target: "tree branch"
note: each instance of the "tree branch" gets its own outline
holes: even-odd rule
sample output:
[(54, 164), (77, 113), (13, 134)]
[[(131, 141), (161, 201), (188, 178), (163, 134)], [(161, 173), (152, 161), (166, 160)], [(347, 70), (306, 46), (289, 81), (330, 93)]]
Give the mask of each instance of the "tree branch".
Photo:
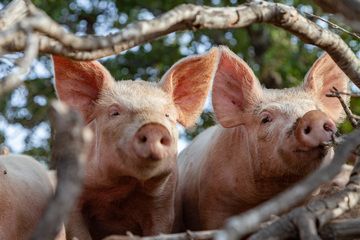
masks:
[(24, 1), (26, 0), (14, 0), (8, 4), (5, 8), (0, 11), (0, 30), (2, 31), (10, 27), (15, 23), (26, 17), (29, 13), (28, 3)]
[(299, 14), (294, 8), (281, 4), (262, 1), (256, 1), (235, 7), (217, 8), (187, 4), (181, 5), (152, 20), (133, 23), (128, 25), (117, 34), (102, 37), (91, 35), (80, 37), (66, 31), (59, 25), (48, 17), (45, 13), (33, 10), (32, 15), (22, 20), (15, 26), (0, 33), (0, 43), (3, 49), (10, 51), (23, 51), (25, 47), (26, 37), (25, 33), (20, 29), (20, 25), (30, 27), (36, 32), (41, 33), (39, 50), (43, 53), (49, 53), (58, 54), (80, 60), (89, 60), (116, 54), (122, 51), (165, 35), (172, 32), (189, 29), (194, 30), (202, 28), (213, 29), (238, 28), (248, 26), (253, 23), (270, 23), (291, 32), (306, 42), (317, 46), (328, 52), (333, 59), (355, 84), (360, 88), (360, 61), (339, 36), (329, 30), (323, 29)]
[(27, 41), (27, 45), (22, 58), (18, 59), (16, 66), (9, 75), (8, 75), (3, 79), (0, 82), (0, 96), (10, 91), (11, 91), (22, 84), (23, 82), (20, 78), (27, 72), (30, 67), (33, 60), (37, 57), (38, 51), (39, 41), (38, 36), (29, 32), (28, 34)]
[[(227, 223), (224, 234), (222, 234), (216, 239), (228, 239), (232, 240), (239, 239), (249, 233), (254, 231), (257, 226), (271, 215), (278, 215), (288, 210), (303, 201), (307, 196), (321, 185), (333, 179), (337, 175), (346, 159), (350, 156), (352, 152), (360, 143), (360, 130), (358, 130), (347, 136), (345, 142), (336, 149), (334, 158), (330, 164), (317, 170), (300, 182), (291, 188), (283, 192), (277, 196), (262, 204), (238, 216), (230, 218)], [(289, 221), (290, 220), (281, 218), (280, 220), (276, 221), (275, 225), (280, 225), (276, 223)], [(287, 229), (293, 230), (291, 222), (287, 224), (285, 224)]]
[(156, 236), (141, 237), (133, 235), (129, 233), (128, 236), (119, 236), (115, 235), (104, 238), (103, 240), (198, 240), (213, 239), (217, 233), (218, 234), (221, 230), (214, 230), (212, 231), (197, 231), (199, 232), (188, 231), (184, 233), (168, 234), (163, 234)]
[(55, 194), (49, 203), (40, 222), (37, 226), (31, 240), (54, 239), (59, 232), (69, 213), (81, 191), (83, 175), (83, 171), (82, 166), (85, 160), (89, 143), (92, 135), (89, 129), (84, 127), (83, 121), (79, 114), (62, 103), (58, 101), (52, 103), (50, 113), (55, 132), (54, 143), (52, 153), (52, 157), (57, 166), (57, 186)]
[[(254, 240), (266, 239), (272, 236), (277, 236), (277, 239), (287, 239), (293, 236), (295, 231), (299, 230), (301, 239), (320, 239), (317, 233), (317, 229), (321, 229), (326, 224), (333, 219), (356, 206), (360, 199), (360, 162), (359, 159), (356, 163), (351, 175), (350, 179), (345, 189), (342, 190), (323, 198), (318, 199), (313, 201), (306, 206), (295, 209), (279, 220), (265, 229), (263, 229), (251, 236), (249, 239)], [(359, 229), (356, 233), (360, 235)], [(286, 231), (284, 231), (284, 226), (286, 226)], [(306, 221), (307, 225), (303, 224)], [(359, 139), (356, 140), (360, 143)]]
[(360, 32), (360, 0), (335, 0), (337, 1), (331, 0), (314, 0), (314, 2), (320, 6), (324, 11), (340, 15), (345, 21), (348, 24), (356, 31)]
[(328, 224), (321, 229), (320, 233), (320, 237), (323, 239), (331, 240), (340, 239), (358, 239), (360, 236), (360, 217), (355, 219), (336, 220)]

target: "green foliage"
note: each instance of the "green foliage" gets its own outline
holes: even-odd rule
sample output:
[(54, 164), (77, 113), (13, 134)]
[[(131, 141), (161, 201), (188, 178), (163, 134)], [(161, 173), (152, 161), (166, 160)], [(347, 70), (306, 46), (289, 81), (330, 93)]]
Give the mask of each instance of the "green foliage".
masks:
[[(296, 37), (279, 28), (263, 24), (256, 24), (246, 28), (227, 30), (202, 30), (194, 32), (187, 31), (175, 33), (135, 48), (115, 56), (101, 60), (117, 80), (138, 78), (150, 81), (158, 81), (161, 77), (176, 61), (185, 56), (206, 51), (214, 45), (227, 45), (247, 62), (265, 86), (278, 88), (294, 86), (300, 84), (307, 71), (320, 53), (319, 49), (305, 44)], [(116, 1), (112, 0), (68, 0), (64, 1), (52, 0), (33, 0), (34, 4), (43, 10), (55, 20), (67, 27), (70, 31), (80, 33), (94, 33), (101, 34), (121, 28), (134, 21), (151, 19), (185, 2), (178, 0), (167, 1), (129, 0)], [(45, 161), (49, 158), (49, 142), (48, 109), (49, 101), (55, 97), (51, 74), (40, 74), (44, 71), (36, 71), (36, 63), (25, 86), (4, 97), (0, 102), (0, 109), (2, 114), (0, 118), (0, 140), (4, 140), (8, 124), (18, 124), (26, 130), (25, 145), (23, 151)], [(207, 109), (202, 115), (196, 127), (186, 131), (186, 138), (190, 140), (200, 132), (214, 124), (211, 110)], [(300, 11), (307, 11), (328, 18), (318, 7), (314, 6), (312, 1), (298, 0), (281, 0), (286, 4), (292, 5)], [(215, 6), (234, 6), (245, 2), (234, 0), (192, 0), (185, 3)], [(347, 34), (340, 33), (341, 37), (350, 45), (355, 52), (360, 52), (360, 47), (357, 41)], [(47, 55), (39, 58), (40, 65), (51, 72), (51, 63)], [(352, 106), (354, 111), (360, 113), (360, 99), (353, 99)], [(39, 139), (39, 127), (48, 134)], [(347, 124), (342, 127), (342, 131), (351, 131)]]

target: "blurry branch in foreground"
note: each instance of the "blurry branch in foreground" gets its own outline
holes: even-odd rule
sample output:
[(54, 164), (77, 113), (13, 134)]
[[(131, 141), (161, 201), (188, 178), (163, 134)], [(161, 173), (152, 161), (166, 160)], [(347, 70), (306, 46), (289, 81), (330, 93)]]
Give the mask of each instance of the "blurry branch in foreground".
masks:
[(91, 129), (84, 127), (84, 123), (80, 114), (59, 101), (54, 101), (51, 105), (51, 110), (50, 114), (54, 132), (54, 144), (52, 150), (52, 160), (55, 161), (57, 173), (57, 184), (55, 194), (50, 200), (42, 218), (35, 231), (31, 239), (36, 240), (54, 239), (59, 232), (64, 222), (66, 222), (71, 209), (72, 209), (82, 189), (82, 185), (84, 173), (83, 167), (87, 152), (92, 136)]

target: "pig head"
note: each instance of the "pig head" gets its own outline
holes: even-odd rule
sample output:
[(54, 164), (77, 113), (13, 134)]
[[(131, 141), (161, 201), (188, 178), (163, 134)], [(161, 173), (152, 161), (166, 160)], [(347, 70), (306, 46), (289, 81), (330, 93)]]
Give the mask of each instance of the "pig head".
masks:
[(56, 56), (53, 57), (55, 73), (56, 90), (59, 98), (66, 103), (80, 111), (89, 125), (96, 134), (86, 164), (86, 173), (84, 190), (72, 219), (77, 219), (67, 225), (68, 236), (83, 239), (100, 239), (111, 234), (124, 234), (128, 231), (140, 235), (148, 235), (171, 232), (174, 216), (174, 194), (177, 175), (176, 164), (178, 132), (176, 126), (177, 121), (186, 127), (192, 125), (200, 114), (212, 80), (218, 59), (218, 49), (213, 49), (207, 54), (188, 57), (175, 64), (163, 77), (160, 83), (137, 81), (114, 81), (109, 72), (99, 63), (95, 61), (79, 62)]
[(198, 136), (191, 145), (180, 154), (178, 162), (179, 168), (179, 196), (182, 200), (183, 221), (186, 228), (194, 229), (211, 229), (221, 227), (226, 218), (249, 209), (270, 198), (302, 178), (317, 167), (330, 161), (334, 150), (325, 147), (323, 143), (331, 140), (331, 136), (336, 132), (336, 124), (341, 122), (344, 116), (341, 106), (337, 99), (325, 97), (333, 87), (346, 92), (348, 80), (346, 76), (327, 54), (322, 55), (314, 64), (305, 78), (303, 85), (297, 87), (279, 90), (262, 88), (249, 66), (227, 48), (222, 47), (220, 51), (220, 58), (213, 85), (212, 99), (215, 115), (219, 124), (207, 130)]

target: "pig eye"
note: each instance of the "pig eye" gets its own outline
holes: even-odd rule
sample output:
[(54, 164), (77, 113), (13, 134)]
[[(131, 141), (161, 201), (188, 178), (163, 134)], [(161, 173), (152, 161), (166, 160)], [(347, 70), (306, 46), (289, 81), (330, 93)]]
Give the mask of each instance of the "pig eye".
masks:
[(165, 114), (165, 117), (169, 118), (169, 114)]
[(266, 114), (264, 114), (261, 120), (261, 124), (265, 124), (272, 121), (272, 119), (270, 115)]
[(110, 107), (109, 110), (109, 116), (112, 117), (119, 116), (120, 114), (120, 110), (118, 106), (114, 105)]
[(111, 112), (110, 115), (111, 117), (120, 115), (121, 114), (117, 111), (113, 111), (115, 112)]

